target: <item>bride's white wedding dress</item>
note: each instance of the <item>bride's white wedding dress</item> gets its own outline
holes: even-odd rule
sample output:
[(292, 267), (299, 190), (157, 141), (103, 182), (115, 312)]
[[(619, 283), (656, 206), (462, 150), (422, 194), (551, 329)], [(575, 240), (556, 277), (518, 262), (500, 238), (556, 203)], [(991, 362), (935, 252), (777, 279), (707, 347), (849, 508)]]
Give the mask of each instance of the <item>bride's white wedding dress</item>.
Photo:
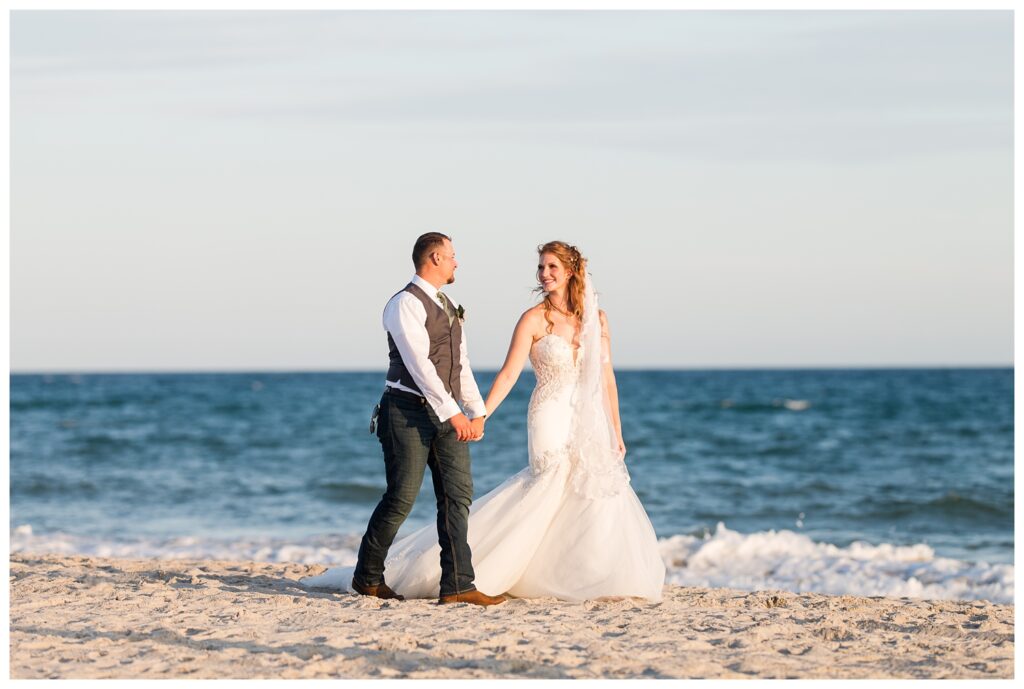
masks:
[[(549, 334), (534, 343), (529, 354), (537, 380), (528, 407), (528, 466), (471, 504), (468, 533), (477, 588), (486, 593), (528, 598), (549, 596), (574, 602), (606, 596), (637, 596), (660, 602), (665, 572), (653, 527), (630, 483), (626, 467), (607, 434), (607, 406), (597, 404), (601, 357), (588, 362), (585, 353), (602, 351), (595, 300), (589, 288), (579, 358), (575, 361), (573, 347), (559, 335)], [(394, 542), (385, 563), (385, 579), (391, 588), (408, 598), (435, 598), (439, 595), (440, 557), (436, 526), (432, 523)], [(343, 567), (300, 580), (304, 586), (350, 590), (353, 567)]]

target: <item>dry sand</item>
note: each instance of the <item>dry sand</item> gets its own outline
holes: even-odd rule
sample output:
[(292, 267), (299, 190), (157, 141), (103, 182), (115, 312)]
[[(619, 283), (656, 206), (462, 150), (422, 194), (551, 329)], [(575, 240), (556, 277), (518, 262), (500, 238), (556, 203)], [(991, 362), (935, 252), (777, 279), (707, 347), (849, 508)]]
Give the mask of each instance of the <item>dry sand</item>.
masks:
[(296, 580), (323, 571), (324, 567), (275, 563), (163, 560), (127, 560), (17, 553), (11, 556), (11, 677), (16, 678), (327, 678), (331, 677), (704, 678), (1012, 678), (1014, 650), (1013, 606), (988, 603), (743, 591), (669, 586), (661, 604), (629, 599), (567, 603), (549, 599), (515, 600), (488, 609), (464, 604), (440, 606), (429, 600), (390, 602), (355, 595), (304, 589)]

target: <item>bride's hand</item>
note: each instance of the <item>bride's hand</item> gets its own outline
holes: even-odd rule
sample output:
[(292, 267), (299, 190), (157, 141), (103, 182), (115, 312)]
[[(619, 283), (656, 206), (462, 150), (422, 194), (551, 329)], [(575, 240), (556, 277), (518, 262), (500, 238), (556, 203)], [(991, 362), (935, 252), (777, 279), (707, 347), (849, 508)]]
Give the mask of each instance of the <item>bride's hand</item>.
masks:
[(476, 417), (470, 421), (471, 429), (471, 434), (470, 441), (479, 441), (484, 435), (484, 426), (486, 419), (485, 417)]
[(621, 457), (619, 458), (624, 459), (626, 452), (626, 447), (622, 438), (619, 436), (618, 443), (618, 447)]

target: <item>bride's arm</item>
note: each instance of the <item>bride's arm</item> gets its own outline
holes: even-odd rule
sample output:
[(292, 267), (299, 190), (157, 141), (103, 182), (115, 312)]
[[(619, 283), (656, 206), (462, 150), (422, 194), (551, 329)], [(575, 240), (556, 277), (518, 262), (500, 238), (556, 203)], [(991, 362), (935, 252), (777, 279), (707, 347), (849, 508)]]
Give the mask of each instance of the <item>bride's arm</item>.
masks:
[(523, 314), (516, 325), (505, 361), (501, 369), (495, 377), (485, 402), (486, 413), (490, 418), (515, 384), (524, 366), (533, 342), (533, 334), (537, 326), (533, 308)]
[(610, 346), (610, 334), (605, 311), (599, 311), (601, 325), (602, 357), (604, 380), (613, 422), (619, 445), (619, 450), (625, 453), (625, 445), (623, 440), (619, 410), (617, 387), (616, 381), (611, 361)]

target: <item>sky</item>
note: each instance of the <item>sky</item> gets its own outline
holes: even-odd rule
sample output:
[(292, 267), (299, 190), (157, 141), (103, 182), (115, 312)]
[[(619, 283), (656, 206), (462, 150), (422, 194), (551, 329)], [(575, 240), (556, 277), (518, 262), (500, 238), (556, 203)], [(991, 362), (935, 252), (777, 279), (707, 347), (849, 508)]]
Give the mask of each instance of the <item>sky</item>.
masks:
[(11, 14), (11, 371), (385, 370), (387, 349), (380, 317), (385, 301), (412, 277), (411, 247), (422, 231), (452, 235), (460, 267), (448, 292), (467, 309), (466, 336), (475, 369), (500, 366), (518, 316), (535, 302), (536, 247), (557, 238), (581, 247), (610, 322), (614, 364), (624, 368), (676, 368), (1013, 365), (1013, 19), (1010, 11), (548, 11), (125, 12), (16, 11)]

